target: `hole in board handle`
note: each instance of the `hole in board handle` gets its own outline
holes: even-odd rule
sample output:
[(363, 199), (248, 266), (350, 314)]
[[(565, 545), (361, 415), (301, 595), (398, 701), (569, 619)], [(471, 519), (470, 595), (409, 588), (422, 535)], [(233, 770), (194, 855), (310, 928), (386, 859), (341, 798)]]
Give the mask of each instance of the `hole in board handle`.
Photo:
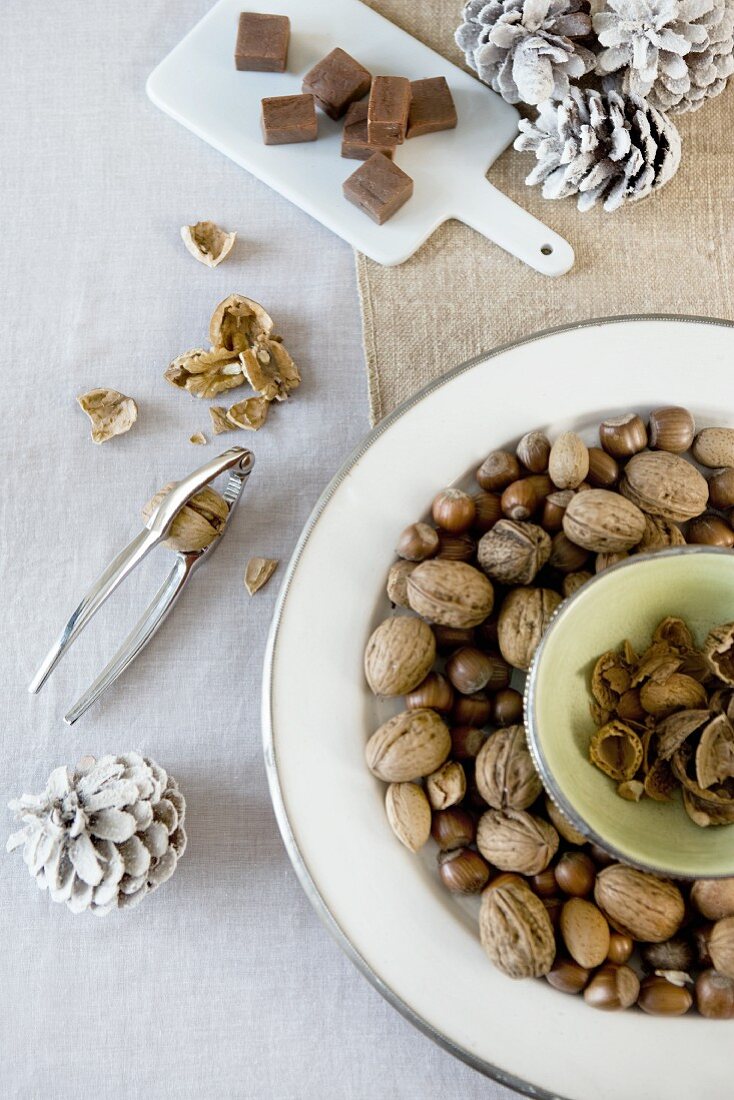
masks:
[(549, 244), (543, 244), (540, 249), (541, 253), (545, 256), (550, 256), (553, 252), (553, 247)]

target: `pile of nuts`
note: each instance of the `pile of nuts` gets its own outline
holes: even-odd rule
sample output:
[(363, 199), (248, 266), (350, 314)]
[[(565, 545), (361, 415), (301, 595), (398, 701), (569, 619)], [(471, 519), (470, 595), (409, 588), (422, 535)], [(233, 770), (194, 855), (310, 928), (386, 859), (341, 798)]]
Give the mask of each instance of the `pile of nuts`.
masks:
[[(451, 893), (481, 895), (479, 930), (484, 951), (501, 971), (512, 978), (543, 977), (557, 990), (582, 994), (590, 1006), (612, 1011), (637, 1005), (647, 1014), (680, 1016), (694, 1007), (705, 1017), (734, 1019), (734, 878), (680, 886), (618, 863), (574, 828), (544, 794), (526, 745), (522, 696), (510, 680), (526, 670), (556, 607), (594, 574), (626, 556), (690, 542), (734, 548), (730, 511), (734, 506), (734, 429), (705, 428), (697, 434), (690, 412), (671, 406), (653, 411), (647, 424), (634, 412), (600, 424), (599, 445), (588, 447), (576, 433), (566, 431), (552, 443), (538, 430), (523, 437), (514, 451), (493, 451), (477, 470), (478, 493), (446, 488), (433, 499), (430, 522), (413, 522), (400, 536), (386, 587), (392, 604), (415, 614), (397, 613), (378, 625), (364, 653), (367, 683), (377, 696), (405, 698), (405, 709), (381, 725), (368, 741), (365, 758), (372, 773), (386, 783), (386, 815), (397, 838), (413, 852), (434, 840), (440, 879)], [(697, 465), (681, 456), (689, 448)]]

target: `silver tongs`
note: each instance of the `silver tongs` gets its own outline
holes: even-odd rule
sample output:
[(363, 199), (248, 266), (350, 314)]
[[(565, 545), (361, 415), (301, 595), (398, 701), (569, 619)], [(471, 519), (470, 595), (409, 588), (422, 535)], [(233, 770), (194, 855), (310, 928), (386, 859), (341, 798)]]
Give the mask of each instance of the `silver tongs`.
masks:
[(173, 568), (142, 617), (126, 638), (122, 645), (94, 682), (63, 718), (71, 726), (126, 669), (154, 635), (170, 611), (195, 569), (211, 554), (223, 537), (241, 494), (244, 484), (254, 465), (254, 455), (243, 447), (233, 447), (207, 463), (176, 484), (165, 496), (146, 522), (145, 527), (117, 556), (87, 592), (68, 620), (29, 686), (29, 692), (35, 694), (41, 689), (61, 659), (87, 624), (118, 586), (154, 547), (166, 538), (175, 516), (194, 495), (222, 473), (231, 471), (223, 496), (230, 508), (219, 536), (203, 550), (191, 552), (176, 551)]

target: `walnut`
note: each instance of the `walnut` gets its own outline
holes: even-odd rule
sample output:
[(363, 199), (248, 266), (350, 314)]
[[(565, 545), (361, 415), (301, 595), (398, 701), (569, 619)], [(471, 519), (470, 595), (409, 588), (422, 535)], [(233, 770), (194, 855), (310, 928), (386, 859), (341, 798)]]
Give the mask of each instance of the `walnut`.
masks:
[(273, 330), (273, 321), (260, 304), (244, 296), (233, 294), (219, 303), (211, 317), (209, 335), (212, 346), (217, 349), (225, 349), (239, 355), (250, 348), (260, 336), (270, 337)]
[(529, 585), (550, 556), (551, 542), (549, 535), (540, 527), (531, 523), (502, 519), (479, 540), (477, 555), (480, 566), (491, 578), (501, 583)]
[(599, 553), (614, 553), (627, 551), (639, 543), (645, 530), (644, 515), (638, 507), (615, 492), (602, 489), (592, 489), (575, 495), (569, 503), (563, 517), (563, 531), (571, 541), (585, 549)]
[(290, 355), (279, 340), (260, 335), (252, 347), (243, 350), (241, 357), (244, 374), (251, 386), (260, 396), (268, 401), (285, 401), (289, 394), (300, 385), (300, 374)]
[(487, 888), (483, 893), (479, 919), (480, 938), (483, 948), (492, 962), (510, 978), (517, 979), (542, 976), (550, 971), (555, 957), (555, 939), (550, 917), (542, 902), (522, 881), (505, 883)]
[[(192, 497), (180, 510), (173, 520), (168, 535), (162, 544), (175, 551), (185, 552), (194, 552), (203, 550), (215, 540), (223, 530), (229, 511), (227, 503), (219, 493), (207, 486)], [(171, 482), (158, 492), (145, 506), (142, 513), (146, 523), (151, 517), (163, 498), (174, 488), (177, 483)]]
[(386, 587), (388, 597), (392, 604), (408, 609), (410, 608), (407, 589), (408, 578), (417, 566), (418, 563), (405, 560), (401, 560), (394, 563), (389, 570)]
[(730, 978), (734, 978), (734, 917), (725, 917), (715, 923), (708, 939), (708, 947), (715, 969)]
[(244, 384), (245, 378), (241, 361), (238, 354), (222, 348), (209, 350), (198, 348), (186, 352), (174, 360), (165, 372), (164, 377), (173, 385), (186, 391), (199, 398), (213, 398), (219, 394)]
[(90, 419), (92, 426), (91, 436), (94, 443), (101, 444), (116, 436), (128, 432), (137, 419), (137, 406), (133, 399), (113, 389), (97, 388), (77, 397), (78, 404)]
[(475, 626), (484, 621), (492, 611), (494, 600), (494, 591), (490, 581), (478, 570), (469, 564), (443, 559), (422, 561), (408, 577), (407, 584), (408, 599), (413, 610), (431, 622), (442, 625), (462, 628)]
[(417, 851), (429, 840), (431, 825), (431, 809), (426, 794), (420, 786), (412, 782), (391, 783), (386, 790), (385, 807), (389, 823), (394, 833), (403, 845), (413, 852)]
[(482, 855), (492, 864), (501, 870), (529, 875), (539, 874), (548, 866), (558, 849), (559, 837), (555, 829), (549, 823), (522, 810), (507, 809), (503, 811), (491, 809), (482, 815), (478, 823), (476, 843)]
[(374, 776), (387, 782), (402, 782), (415, 780), (435, 772), (448, 757), (452, 744), (448, 728), (434, 711), (423, 708), (398, 714), (380, 726), (368, 741), (365, 751), (367, 764)]
[(685, 912), (685, 904), (680, 890), (670, 882), (621, 864), (613, 864), (597, 874), (594, 892), (595, 901), (615, 929), (642, 942), (661, 942), (674, 936), (682, 924)]
[(673, 546), (681, 546), (687, 543), (681, 530), (669, 520), (645, 514), (645, 529), (641, 540), (635, 549), (637, 553), (647, 553)]
[(227, 233), (211, 221), (204, 221), (191, 225), (183, 226), (180, 231), (185, 246), (191, 255), (201, 263), (211, 268), (218, 266), (229, 254), (233, 247), (237, 236), (236, 232)]
[(682, 522), (699, 515), (705, 510), (708, 499), (708, 483), (698, 470), (689, 462), (678, 455), (663, 451), (637, 453), (628, 461), (620, 487), (621, 493), (645, 512), (672, 522)]
[(250, 397), (231, 406), (226, 413), (227, 420), (236, 427), (248, 430), (259, 430), (266, 421), (270, 406), (270, 402), (262, 397)]
[(502, 605), (498, 621), (498, 643), (502, 655), (509, 664), (523, 671), (527, 671), (537, 647), (554, 613), (561, 601), (560, 595), (553, 590), (537, 588), (519, 587), (508, 593)]
[(260, 557), (256, 557), (249, 560), (246, 566), (244, 577), (244, 583), (247, 590), (251, 596), (261, 589), (269, 580), (277, 568), (279, 563), (277, 559), (269, 559)]
[(405, 695), (418, 686), (430, 671), (436, 656), (435, 637), (430, 627), (420, 619), (412, 616), (392, 616), (381, 623), (373, 632), (366, 647), (364, 660), (365, 674), (373, 694), (387, 696)]
[(525, 809), (532, 805), (542, 791), (542, 784), (535, 770), (527, 746), (524, 725), (515, 725), (498, 730), (489, 737), (478, 754), (475, 766), (475, 779), (478, 790), (490, 807), (497, 809)]
[(697, 680), (681, 673), (672, 673), (661, 684), (652, 679), (643, 684), (640, 694), (642, 706), (648, 713), (657, 717), (664, 717), (679, 709), (693, 709), (707, 706), (707, 695), (705, 689)]

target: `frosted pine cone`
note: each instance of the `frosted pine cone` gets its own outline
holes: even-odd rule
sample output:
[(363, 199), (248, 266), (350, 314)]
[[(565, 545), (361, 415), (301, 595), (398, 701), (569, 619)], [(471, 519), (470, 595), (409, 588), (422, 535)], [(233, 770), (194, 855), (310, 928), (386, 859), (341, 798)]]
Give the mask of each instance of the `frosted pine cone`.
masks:
[(679, 167), (681, 150), (679, 133), (673, 123), (660, 112), (638, 97), (622, 95), (612, 89), (603, 92), (573, 88), (561, 104), (546, 102), (540, 105), (535, 121), (520, 120), (521, 132), (515, 142), (515, 149), (534, 152), (538, 163), (526, 179), (528, 185), (541, 183), (543, 196), (552, 199), (578, 195), (577, 208), (583, 212), (601, 200), (606, 211), (614, 211), (625, 201), (644, 198), (670, 180)]
[(65, 903), (75, 914), (88, 909), (101, 916), (114, 908), (138, 904), (144, 896), (171, 877), (187, 843), (184, 827), (185, 801), (174, 780), (153, 761), (133, 752), (119, 757), (84, 758), (73, 772), (64, 765), (52, 771), (42, 795), (23, 795), (8, 806), (24, 824), (7, 842), (7, 851), (23, 846), (23, 858), (40, 889), (48, 889), (52, 900)]
[(570, 80), (575, 80), (595, 68), (595, 55), (576, 41), (593, 33), (587, 0), (469, 0), (463, 11), (463, 22), (456, 32), (456, 42), (465, 53), (467, 64), (477, 71), (480, 78), (509, 103), (523, 102), (535, 105), (547, 99), (561, 99), (568, 93)]
[(593, 16), (593, 25), (603, 49), (598, 58), (598, 70), (603, 73), (620, 72), (622, 92), (645, 97), (652, 106), (673, 113), (680, 113), (700, 107), (706, 99), (721, 93), (734, 69), (734, 0), (606, 0), (606, 6)]

